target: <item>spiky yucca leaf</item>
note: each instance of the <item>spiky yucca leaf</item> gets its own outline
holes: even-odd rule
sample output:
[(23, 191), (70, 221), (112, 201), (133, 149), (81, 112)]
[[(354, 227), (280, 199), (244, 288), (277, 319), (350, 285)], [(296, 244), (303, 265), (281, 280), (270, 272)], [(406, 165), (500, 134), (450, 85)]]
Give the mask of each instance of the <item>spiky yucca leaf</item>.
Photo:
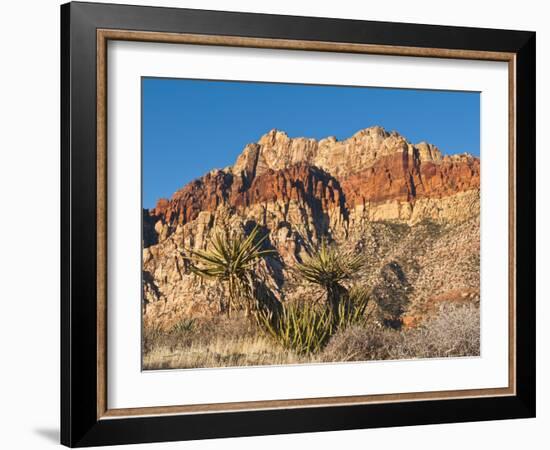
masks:
[(363, 325), (370, 316), (371, 312), (367, 310), (370, 295), (367, 289), (355, 286), (339, 304), (336, 313), (329, 307), (319, 307), (311, 302), (285, 304), (277, 314), (263, 308), (255, 312), (255, 317), (259, 325), (267, 335), (274, 339), (278, 344), (299, 354), (311, 354), (318, 353), (328, 342), (334, 333), (338, 330), (345, 329), (354, 325)]
[(309, 256), (304, 258), (303, 262), (296, 265), (296, 270), (299, 275), (307, 281), (318, 285), (322, 287), (326, 290), (326, 303), (331, 306), (333, 314), (337, 315), (340, 302), (347, 294), (347, 290), (341, 283), (352, 278), (365, 263), (365, 258), (361, 255), (355, 255), (350, 252), (342, 252), (334, 245), (329, 245), (324, 237), (321, 242), (320, 247)]
[(302, 263), (297, 263), (296, 268), (297, 272), (306, 280), (312, 283), (325, 287), (334, 286), (344, 281), (353, 277), (364, 264), (365, 260), (362, 255), (355, 255), (349, 252), (341, 252), (335, 245), (329, 245), (326, 239), (322, 239), (320, 247), (309, 256), (305, 257)]
[(262, 250), (262, 246), (268, 236), (267, 234), (258, 239), (259, 228), (257, 224), (249, 235), (239, 234), (230, 235), (221, 233), (215, 233), (206, 250), (188, 250), (190, 256), (184, 256), (190, 263), (190, 270), (201, 277), (218, 280), (226, 284), (229, 292), (228, 302), (226, 306), (229, 317), (234, 306), (245, 306), (248, 314), (250, 308), (251, 298), (251, 286), (254, 275), (254, 267), (258, 260), (276, 252), (272, 250)]
[(335, 325), (337, 329), (344, 329), (354, 325), (364, 325), (371, 316), (373, 312), (373, 308), (368, 308), (371, 304), (370, 299), (370, 291), (364, 287), (358, 286), (354, 286), (349, 291), (345, 297), (339, 302), (337, 313), (334, 318), (335, 320)]
[(325, 308), (318, 308), (313, 305), (305, 303), (306, 304), (291, 304), (285, 305), (279, 313), (275, 314), (270, 311), (260, 309), (255, 313), (255, 317), (258, 323), (265, 333), (272, 338), (280, 345), (284, 348), (291, 350), (299, 354), (311, 354), (319, 352), (329, 340), (333, 331), (333, 319), (330, 311)]

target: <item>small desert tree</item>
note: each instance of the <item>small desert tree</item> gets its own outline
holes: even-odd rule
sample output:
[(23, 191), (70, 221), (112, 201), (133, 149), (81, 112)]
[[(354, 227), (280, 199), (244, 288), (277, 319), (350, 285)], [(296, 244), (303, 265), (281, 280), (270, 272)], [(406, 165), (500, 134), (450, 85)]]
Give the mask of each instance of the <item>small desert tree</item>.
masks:
[(296, 270), (300, 276), (309, 282), (316, 284), (325, 289), (326, 293), (326, 300), (327, 304), (337, 316), (341, 299), (347, 297), (348, 291), (341, 283), (354, 277), (359, 270), (364, 264), (364, 257), (360, 255), (355, 255), (350, 252), (342, 252), (334, 245), (330, 245), (325, 238), (323, 238), (318, 249), (315, 250), (300, 263), (296, 264)]
[(248, 316), (253, 301), (252, 296), (252, 288), (254, 276), (254, 268), (259, 259), (276, 252), (272, 250), (262, 250), (262, 245), (268, 236), (267, 234), (258, 239), (259, 233), (259, 228), (257, 224), (247, 237), (244, 233), (215, 233), (206, 250), (188, 250), (190, 256), (184, 256), (190, 263), (190, 271), (204, 278), (222, 281), (228, 292), (227, 315), (231, 317), (231, 311), (244, 304)]

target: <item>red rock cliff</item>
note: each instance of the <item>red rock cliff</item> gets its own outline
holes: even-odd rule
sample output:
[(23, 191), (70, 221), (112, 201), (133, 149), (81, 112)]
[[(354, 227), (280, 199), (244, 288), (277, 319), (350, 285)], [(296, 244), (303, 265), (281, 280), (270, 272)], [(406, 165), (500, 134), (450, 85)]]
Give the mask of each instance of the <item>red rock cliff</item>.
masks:
[[(372, 127), (358, 132), (348, 139), (339, 141), (332, 137), (320, 140), (288, 137), (284, 132), (272, 130), (255, 143), (247, 145), (231, 167), (212, 171), (184, 186), (169, 199), (161, 199), (153, 210), (143, 211), (144, 249), (143, 255), (145, 320), (170, 324), (189, 314), (214, 314), (219, 311), (220, 283), (207, 283), (188, 272), (183, 255), (187, 249), (206, 248), (217, 226), (243, 230), (252, 223), (260, 224), (269, 238), (267, 242), (278, 251), (278, 257), (265, 260), (272, 285), (281, 297), (290, 298), (310, 295), (286, 282), (293, 277), (289, 268), (325, 235), (343, 247), (364, 252), (373, 261), (361, 279), (368, 285), (376, 285), (378, 276), (393, 268), (405, 277), (411, 298), (423, 299), (428, 295), (444, 293), (446, 289), (479, 289), (479, 270), (470, 262), (479, 257), (479, 206), (480, 160), (468, 154), (445, 156), (434, 146), (426, 143), (412, 144), (399, 134)], [(441, 283), (434, 288), (434, 280), (441, 276)]]

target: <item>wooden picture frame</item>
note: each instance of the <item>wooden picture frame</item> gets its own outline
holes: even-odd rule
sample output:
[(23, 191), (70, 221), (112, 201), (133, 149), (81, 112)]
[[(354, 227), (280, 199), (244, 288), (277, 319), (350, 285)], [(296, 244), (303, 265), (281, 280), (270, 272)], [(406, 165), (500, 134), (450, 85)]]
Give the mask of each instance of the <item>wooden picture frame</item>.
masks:
[[(530, 32), (360, 21), (85, 3), (76, 2), (61, 6), (61, 192), (62, 215), (61, 244), (61, 442), (71, 447), (332, 430), (535, 417), (535, 33)], [(107, 258), (106, 185), (108, 167), (106, 154), (107, 138), (106, 100), (107, 96), (107, 43), (116, 40), (315, 51), (505, 61), (509, 68), (509, 224), (509, 258), (509, 383), (507, 388), (262, 401), (120, 409), (110, 409), (107, 403), (107, 322), (106, 291)]]

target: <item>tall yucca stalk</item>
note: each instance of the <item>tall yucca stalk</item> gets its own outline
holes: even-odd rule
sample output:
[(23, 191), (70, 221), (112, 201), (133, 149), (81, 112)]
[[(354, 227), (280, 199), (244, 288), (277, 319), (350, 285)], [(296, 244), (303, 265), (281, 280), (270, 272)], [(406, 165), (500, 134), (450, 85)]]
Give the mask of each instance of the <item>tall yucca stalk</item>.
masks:
[(258, 240), (259, 228), (257, 224), (248, 236), (241, 233), (233, 234), (219, 232), (214, 235), (206, 250), (189, 250), (190, 256), (185, 257), (190, 263), (190, 271), (204, 278), (220, 280), (227, 288), (228, 293), (227, 310), (227, 316), (231, 317), (231, 311), (244, 304), (248, 316), (252, 301), (252, 281), (254, 277), (254, 265), (262, 258), (275, 252), (272, 250), (262, 250), (261, 248), (268, 235), (266, 234)]
[(338, 313), (339, 304), (341, 299), (347, 296), (347, 291), (341, 283), (352, 278), (360, 269), (364, 264), (365, 260), (363, 256), (341, 251), (334, 245), (330, 245), (325, 238), (323, 238), (318, 249), (314, 251), (311, 255), (304, 258), (303, 262), (296, 265), (296, 270), (305, 280), (318, 285), (326, 290), (326, 298), (327, 304), (331, 307), (334, 314)]

